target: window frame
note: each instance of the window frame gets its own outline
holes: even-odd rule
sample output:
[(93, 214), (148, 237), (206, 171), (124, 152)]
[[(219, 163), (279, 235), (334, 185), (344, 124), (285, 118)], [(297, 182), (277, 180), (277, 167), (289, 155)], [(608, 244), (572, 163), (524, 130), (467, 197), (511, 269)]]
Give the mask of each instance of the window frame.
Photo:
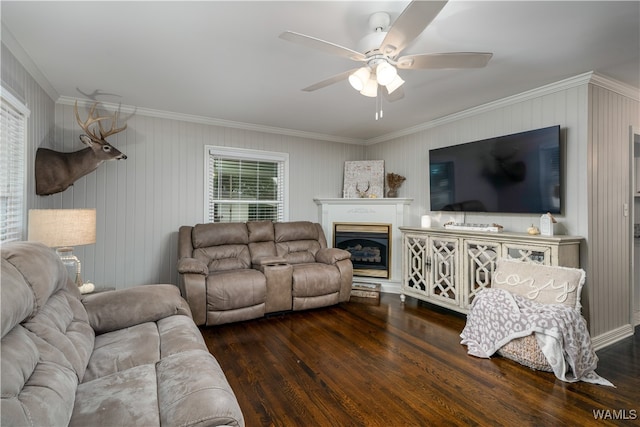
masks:
[[(5, 229), (0, 229), (0, 244), (16, 241), (24, 240), (26, 235), (27, 213), (27, 186), (28, 182), (27, 173), (27, 154), (28, 132), (28, 120), (30, 116), (30, 111), (26, 106), (24, 102), (20, 100), (3, 86), (0, 86), (0, 101), (3, 109), (12, 110), (14, 114), (21, 117), (21, 142), (13, 141), (9, 144), (22, 145), (15, 152), (16, 157), (22, 156), (22, 159), (13, 159), (21, 161), (20, 182), (21, 189), (20, 194), (10, 194), (9, 197), (19, 197), (20, 213), (14, 216), (18, 221), (18, 230), (13, 238), (6, 239), (7, 234)], [(15, 165), (15, 161), (10, 161), (10, 165)], [(4, 157), (7, 153), (3, 152)], [(10, 171), (7, 175), (11, 175)]]
[(289, 153), (223, 146), (205, 145), (204, 168), (204, 202), (203, 223), (209, 223), (211, 201), (209, 197), (210, 193), (211, 178), (210, 157), (213, 156), (222, 157), (228, 159), (232, 159), (252, 161), (260, 161), (283, 162), (283, 181), (282, 196), (283, 216), (282, 221), (289, 221)]

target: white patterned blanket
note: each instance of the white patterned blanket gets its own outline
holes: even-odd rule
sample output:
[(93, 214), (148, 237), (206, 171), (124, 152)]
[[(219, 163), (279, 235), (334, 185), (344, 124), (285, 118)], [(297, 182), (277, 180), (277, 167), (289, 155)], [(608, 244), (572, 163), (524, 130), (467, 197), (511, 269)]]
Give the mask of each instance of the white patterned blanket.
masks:
[(470, 355), (483, 358), (489, 358), (499, 349), (513, 339), (523, 337), (534, 333), (541, 349), (558, 379), (568, 382), (582, 381), (604, 385), (613, 386), (610, 382), (595, 373), (598, 359), (593, 349), (585, 320), (577, 309), (558, 304), (542, 304), (531, 301), (502, 289), (493, 289), (489, 288), (479, 293), (472, 303), (465, 327), (460, 335), (462, 339), (461, 344), (466, 345)]

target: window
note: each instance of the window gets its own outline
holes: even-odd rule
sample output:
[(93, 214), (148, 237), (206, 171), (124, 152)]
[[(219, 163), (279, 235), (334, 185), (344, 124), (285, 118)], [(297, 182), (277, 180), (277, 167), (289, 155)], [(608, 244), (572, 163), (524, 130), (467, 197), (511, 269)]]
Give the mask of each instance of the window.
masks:
[(0, 136), (0, 243), (18, 240), (22, 240), (23, 236), (26, 205), (25, 183), (26, 179), (25, 170), (25, 148), (26, 144), (25, 133), (26, 120), (30, 111), (12, 95), (3, 89), (1, 93), (0, 112), (1, 127)]
[(288, 178), (288, 154), (224, 147), (206, 146), (205, 185), (206, 191), (205, 220), (209, 222), (239, 222), (259, 220), (286, 221), (288, 217), (287, 190)]

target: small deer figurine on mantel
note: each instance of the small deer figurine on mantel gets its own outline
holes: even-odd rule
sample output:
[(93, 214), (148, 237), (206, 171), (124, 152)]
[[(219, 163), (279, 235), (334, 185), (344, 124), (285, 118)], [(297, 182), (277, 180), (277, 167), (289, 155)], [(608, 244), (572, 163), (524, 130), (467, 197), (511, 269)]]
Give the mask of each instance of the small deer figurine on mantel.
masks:
[[(118, 111), (112, 116), (99, 117), (96, 112), (97, 102), (91, 106), (87, 120), (83, 122), (79, 117), (77, 101), (74, 108), (77, 121), (86, 134), (80, 136), (80, 140), (88, 146), (81, 150), (73, 152), (60, 152), (45, 148), (38, 148), (36, 153), (35, 164), (36, 195), (49, 195), (64, 191), (78, 179), (97, 169), (104, 161), (126, 159), (126, 155), (107, 142), (105, 138), (125, 130), (127, 125), (117, 128)], [(106, 120), (111, 120), (111, 127), (108, 131), (104, 129), (102, 122)], [(97, 123), (98, 128), (90, 128)]]

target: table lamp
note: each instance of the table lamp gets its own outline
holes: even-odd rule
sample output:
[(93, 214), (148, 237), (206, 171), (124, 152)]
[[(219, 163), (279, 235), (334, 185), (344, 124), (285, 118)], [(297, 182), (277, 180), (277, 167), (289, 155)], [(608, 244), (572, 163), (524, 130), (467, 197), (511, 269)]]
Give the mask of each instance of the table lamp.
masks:
[(75, 282), (78, 287), (83, 285), (81, 274), (81, 264), (79, 260), (73, 253), (73, 247), (96, 243), (96, 209), (33, 209), (29, 211), (28, 226), (28, 240), (40, 242), (50, 247), (54, 248), (69, 271), (72, 278), (75, 273)]

